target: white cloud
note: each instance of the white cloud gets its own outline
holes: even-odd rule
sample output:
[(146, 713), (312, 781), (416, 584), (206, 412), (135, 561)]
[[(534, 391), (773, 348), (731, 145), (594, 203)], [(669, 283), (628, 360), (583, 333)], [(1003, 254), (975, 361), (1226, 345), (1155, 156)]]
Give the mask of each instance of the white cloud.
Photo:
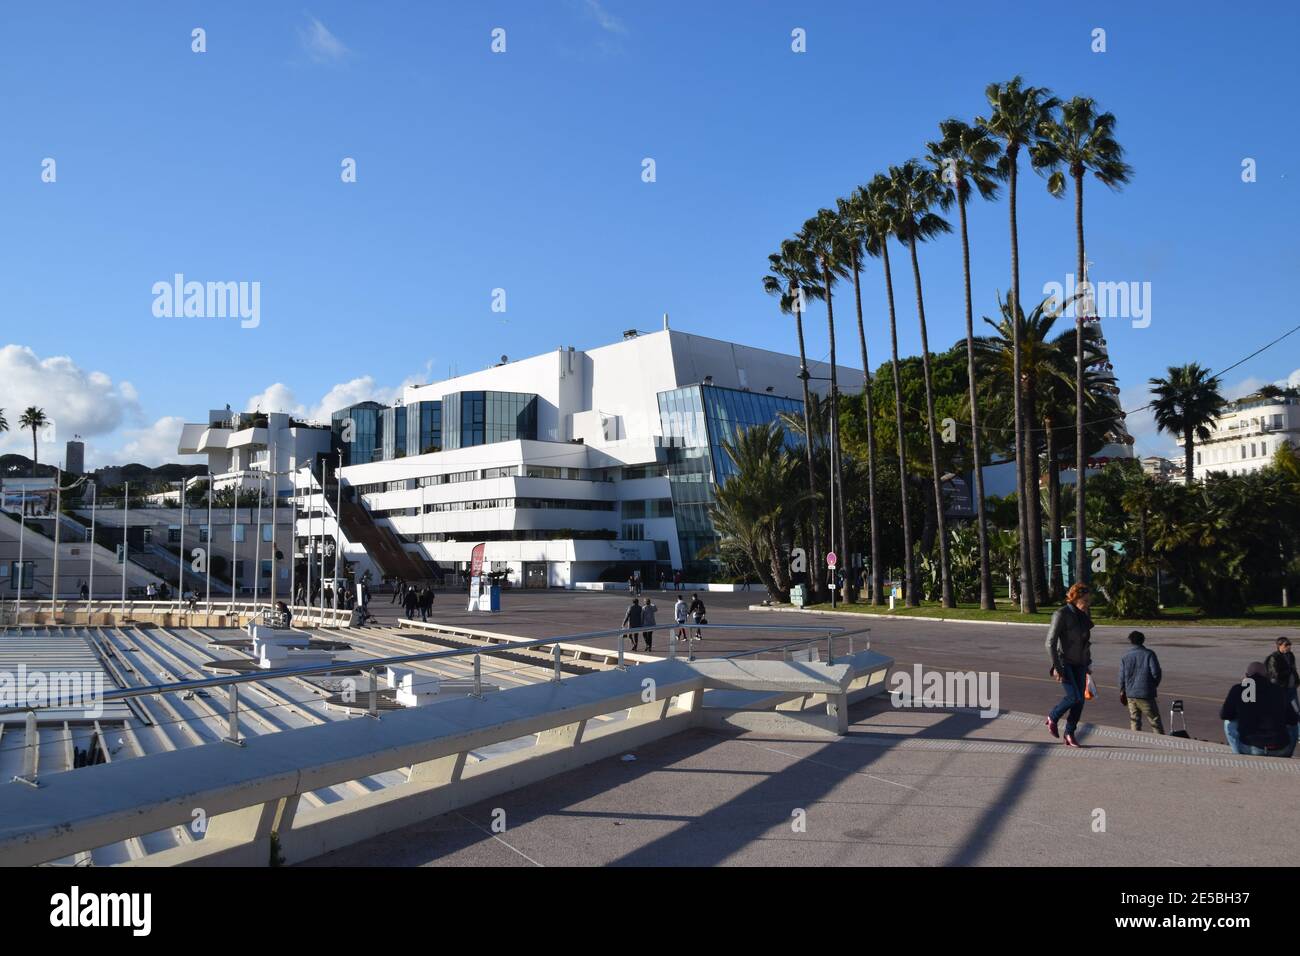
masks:
[(260, 411), (266, 413), (286, 413), (301, 417), (306, 415), (305, 407), (295, 401), (292, 390), (286, 385), (282, 383), (275, 383), (267, 388), (262, 392), (249, 398), (244, 406), (243, 411)]
[(104, 464), (121, 464), (138, 463), (153, 466), (169, 462), (192, 462), (191, 458), (177, 455), (178, 442), (185, 419), (177, 416), (164, 416), (145, 428), (123, 429), (121, 435), (125, 440), (118, 449), (105, 452), (95, 449), (92, 453), (88, 448), (88, 467), (97, 467)]
[(602, 29), (611, 34), (624, 35), (628, 33), (626, 26), (617, 18), (604, 9), (599, 0), (585, 0), (586, 11), (599, 24)]
[(88, 438), (111, 433), (128, 421), (140, 421), (141, 415), (138, 394), (128, 381), (115, 384), (104, 372), (84, 370), (68, 356), (40, 357), (29, 347), (12, 344), (0, 348), (0, 408), (4, 409), (10, 428), (9, 433), (0, 433), (0, 449), (31, 455), (31, 432), (19, 429), (18, 418), (27, 406), (41, 407), (55, 426), (38, 432), (39, 458), (44, 461), (57, 462), (63, 458), (64, 443), (76, 435)]
[(309, 16), (309, 24), (299, 28), (299, 36), (301, 44), (306, 53), (316, 62), (327, 63), (342, 62), (351, 52), (319, 19)]

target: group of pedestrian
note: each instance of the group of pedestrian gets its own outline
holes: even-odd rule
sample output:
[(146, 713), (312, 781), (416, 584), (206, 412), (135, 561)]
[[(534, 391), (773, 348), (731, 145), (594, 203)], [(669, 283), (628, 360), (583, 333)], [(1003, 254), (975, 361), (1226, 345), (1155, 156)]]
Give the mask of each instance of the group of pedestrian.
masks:
[(399, 587), (395, 595), (394, 601), (399, 599), (405, 611), (407, 619), (415, 620), (417, 612), (423, 622), (428, 622), (435, 598), (434, 588), (428, 584), (418, 587), (414, 584), (399, 583)]
[[(1264, 662), (1250, 662), (1241, 681), (1232, 685), (1220, 710), (1225, 739), (1235, 753), (1259, 756), (1292, 757), (1300, 734), (1300, 678), (1290, 638), (1280, 636)], [(1086, 701), (1097, 696), (1092, 677), (1091, 633), (1093, 624), (1090, 614), (1091, 590), (1087, 585), (1076, 583), (1068, 591), (1066, 604), (1053, 613), (1046, 640), (1052, 678), (1063, 685), (1064, 696), (1045, 719), (1049, 733), (1071, 747), (1080, 747), (1075, 734)], [(1157, 692), (1163, 676), (1157, 655), (1145, 645), (1145, 634), (1135, 630), (1127, 636), (1132, 648), (1122, 656), (1119, 668), (1120, 703), (1128, 709), (1131, 730), (1142, 731), (1144, 720), (1156, 734), (1165, 734)]]
[[(639, 639), (644, 639), (646, 651), (653, 651), (653, 632), (657, 624), (657, 607), (650, 597), (646, 597), (643, 604), (640, 598), (634, 595), (627, 609), (621, 626), (627, 631), (632, 643), (632, 650), (638, 650)], [(702, 627), (707, 625), (706, 607), (697, 593), (688, 604), (683, 595), (678, 597), (673, 607), (673, 617), (676, 625), (673, 629), (675, 640), (702, 640)]]

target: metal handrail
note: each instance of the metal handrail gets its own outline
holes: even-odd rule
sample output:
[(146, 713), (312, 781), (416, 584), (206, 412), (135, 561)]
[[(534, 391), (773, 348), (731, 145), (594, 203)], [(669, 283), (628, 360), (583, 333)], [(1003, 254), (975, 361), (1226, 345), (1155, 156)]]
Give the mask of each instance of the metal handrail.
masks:
[[(334, 661), (326, 665), (310, 665), (259, 671), (254, 673), (179, 681), (110, 691), (94, 699), (100, 703), (261, 681), (332, 673), (347, 670), (369, 671), (372, 678), (381, 667), (432, 660), (472, 656), (478, 661), (482, 655), (497, 655), (519, 650), (543, 647), (587, 639), (616, 636), (679, 627), (674, 622), (645, 628), (625, 628), (571, 635), (564, 635), (472, 648), (455, 648), (429, 652), (349, 661)], [(844, 631), (844, 627), (830, 626), (823, 627), (766, 625), (692, 625), (702, 630), (817, 631), (831, 636)], [(36, 712), (56, 706), (51, 704), (41, 708), (23, 707), (0, 708), (0, 714)], [(561, 666), (558, 653), (554, 661), (557, 675)], [(621, 641), (618, 650), (621, 667), (624, 660)], [(58, 705), (65, 708), (70, 705), (65, 701)]]

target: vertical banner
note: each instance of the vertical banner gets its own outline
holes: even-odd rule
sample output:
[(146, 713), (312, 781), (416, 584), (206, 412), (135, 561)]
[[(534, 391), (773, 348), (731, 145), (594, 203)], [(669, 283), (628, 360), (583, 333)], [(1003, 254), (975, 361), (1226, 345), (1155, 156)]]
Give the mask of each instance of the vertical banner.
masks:
[(485, 543), (479, 543), (474, 547), (471, 557), (471, 565), (470, 596), (468, 610), (474, 611), (479, 609), (479, 601), (482, 591), (481, 585), (482, 569), (485, 550)]

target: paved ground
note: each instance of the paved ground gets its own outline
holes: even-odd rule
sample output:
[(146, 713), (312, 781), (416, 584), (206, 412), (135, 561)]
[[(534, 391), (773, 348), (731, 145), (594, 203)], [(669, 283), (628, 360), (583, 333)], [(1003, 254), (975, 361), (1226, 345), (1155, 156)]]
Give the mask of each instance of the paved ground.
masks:
[[(1279, 835), (1294, 832), (1292, 801), (1300, 780), (1300, 761), (1235, 757), (1225, 747), (1086, 726), (1081, 736), (1085, 750), (1069, 750), (1047, 737), (1035, 715), (1007, 714), (988, 721), (952, 711), (898, 711), (879, 698), (854, 709), (849, 736), (828, 741), (691, 731), (637, 750), (635, 760), (609, 759), (313, 861), (317, 865), (1033, 865), (1073, 866), (1292, 865), (1297, 846)], [(490, 829), (504, 810), (505, 832)]]
[[(750, 604), (761, 599), (761, 593), (703, 593), (710, 623), (871, 628), (872, 647), (894, 657), (900, 668), (919, 663), (926, 668), (949, 671), (997, 671), (1001, 708), (1044, 715), (1061, 697), (1059, 686), (1048, 674), (1044, 627), (900, 619), (886, 620), (856, 616), (747, 610)], [(1158, 653), (1166, 676), (1161, 689), (1161, 707), (1167, 722), (1170, 699), (1184, 699), (1190, 733), (1205, 740), (1223, 741), (1217, 711), (1230, 685), (1241, 678), (1249, 661), (1263, 659), (1280, 633), (1300, 639), (1300, 628), (1144, 628), (1148, 646)], [(454, 592), (440, 592), (431, 620), (528, 637), (556, 636), (620, 627), (629, 598), (625, 592), (506, 591), (503, 596), (503, 611), (494, 615), (466, 612), (466, 597)], [(1117, 671), (1130, 628), (1100, 627), (1094, 631), (1094, 678), (1100, 689), (1099, 699), (1087, 705), (1084, 718), (1106, 726), (1128, 728), (1127, 711), (1118, 704)], [(733, 634), (710, 636), (702, 645), (704, 652), (716, 653), (788, 642), (801, 636), (790, 631), (770, 634)], [(661, 621), (670, 619), (675, 593), (652, 591)], [(397, 608), (382, 594), (372, 601), (372, 608), (383, 621), (397, 616)]]

